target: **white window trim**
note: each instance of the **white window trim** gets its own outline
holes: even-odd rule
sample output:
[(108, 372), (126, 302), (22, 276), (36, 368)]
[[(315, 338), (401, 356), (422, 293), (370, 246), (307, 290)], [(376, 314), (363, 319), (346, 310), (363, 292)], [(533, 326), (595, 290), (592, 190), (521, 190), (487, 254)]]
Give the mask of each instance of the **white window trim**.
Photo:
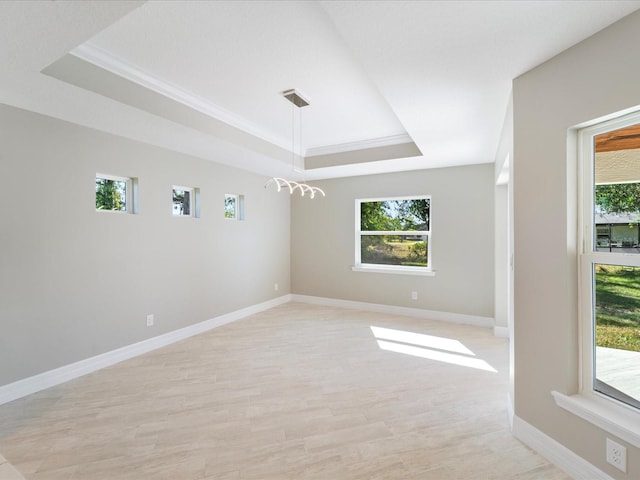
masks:
[(172, 206), (173, 204), (173, 194), (174, 190), (179, 190), (190, 193), (190, 213), (187, 215), (182, 214), (180, 215), (176, 215), (172, 213), (172, 217), (177, 218), (200, 218), (200, 199), (199, 188), (195, 187), (189, 187), (177, 185), (172, 185), (171, 193), (172, 197)]
[[(357, 272), (410, 275), (423, 276), (435, 276), (435, 271), (432, 264), (432, 235), (431, 235), (433, 224), (431, 213), (431, 209), (433, 202), (431, 195), (413, 195), (409, 196), (380, 197), (359, 199), (355, 199), (355, 264), (351, 266), (352, 271)], [(403, 266), (393, 265), (369, 264), (361, 262), (361, 235), (397, 235), (400, 233), (415, 233), (412, 231), (408, 232), (388, 231), (360, 231), (361, 221), (361, 203), (372, 202), (379, 202), (395, 200), (414, 200), (417, 199), (430, 199), (429, 224), (429, 230), (426, 232), (415, 232), (428, 238), (428, 242), (427, 259), (428, 267)]]
[(244, 221), (244, 195), (238, 194), (232, 194), (228, 193), (224, 195), (225, 199), (225, 202), (228, 197), (235, 199), (235, 217), (226, 217), (226, 204), (224, 209), (225, 217), (224, 215), (225, 220), (236, 221)]
[(581, 129), (578, 133), (578, 176), (578, 197), (579, 201), (578, 224), (578, 263), (578, 283), (579, 301), (578, 305), (579, 327), (579, 392), (574, 395), (568, 395), (555, 391), (551, 392), (558, 406), (618, 437), (636, 447), (640, 447), (640, 410), (593, 390), (594, 337), (592, 325), (593, 293), (592, 288), (592, 265), (597, 263), (630, 265), (640, 267), (640, 255), (632, 254), (619, 254), (595, 252), (592, 250), (594, 222), (593, 217), (593, 207), (594, 201), (592, 188), (594, 171), (593, 160), (593, 137), (598, 134), (614, 130), (640, 122), (640, 111)]
[(433, 270), (427, 270), (423, 267), (397, 266), (387, 265), (360, 264), (351, 266), (352, 271), (357, 272), (372, 273), (395, 274), (422, 276), (435, 276), (436, 272)]
[[(125, 190), (125, 202), (126, 210), (115, 210), (95, 209), (96, 212), (108, 212), (118, 214), (134, 214), (138, 213), (138, 182), (136, 177), (124, 177), (100, 173), (96, 173), (95, 178), (116, 181), (123, 181), (126, 183)], [(95, 197), (94, 202), (95, 204)]]
[(555, 391), (550, 392), (558, 406), (583, 419), (636, 447), (640, 448), (640, 421), (638, 412), (634, 409), (611, 398), (592, 391), (592, 393), (584, 392), (573, 395), (568, 395)]

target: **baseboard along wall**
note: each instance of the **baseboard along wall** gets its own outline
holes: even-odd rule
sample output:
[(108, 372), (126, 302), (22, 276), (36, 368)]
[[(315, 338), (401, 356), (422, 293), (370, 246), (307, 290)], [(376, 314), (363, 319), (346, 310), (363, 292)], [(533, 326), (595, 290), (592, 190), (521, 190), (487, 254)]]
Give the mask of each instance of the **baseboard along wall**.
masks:
[(285, 295), (274, 299), (229, 313), (148, 339), (114, 350), (20, 380), (0, 387), (0, 405), (66, 382), (132, 358), (169, 345), (193, 336), (252, 315), (291, 301), (291, 295)]
[[(502, 327), (493, 326), (493, 318), (486, 317), (368, 303), (293, 294), (289, 294), (271, 300), (226, 314), (133, 344), (8, 384), (0, 387), (0, 405), (57, 385), (179, 341), (266, 310), (292, 301), (304, 303), (401, 315), (489, 328), (493, 328), (495, 336), (505, 336)], [(561, 444), (513, 414), (512, 398), (508, 398), (509, 418), (513, 435), (573, 478), (587, 478), (595, 480), (614, 480), (609, 476)]]
[(515, 415), (513, 418), (512, 431), (513, 435), (519, 440), (537, 452), (549, 461), (575, 479), (603, 480), (614, 480), (613, 478), (567, 448), (563, 445)]
[(494, 319), (490, 317), (479, 316), (413, 308), (363, 302), (293, 294), (292, 301), (321, 305), (383, 313), (408, 316), (446, 322), (463, 324), (481, 327), (490, 328), (494, 327)]
[(494, 327), (494, 333), (497, 333), (493, 324), (493, 318), (487, 317), (370, 303), (293, 294), (289, 294), (223, 315), (151, 338), (111, 351), (1, 386), (0, 387), (0, 405), (60, 384), (165, 346), (288, 302), (293, 301), (304, 303), (401, 315), (489, 328)]

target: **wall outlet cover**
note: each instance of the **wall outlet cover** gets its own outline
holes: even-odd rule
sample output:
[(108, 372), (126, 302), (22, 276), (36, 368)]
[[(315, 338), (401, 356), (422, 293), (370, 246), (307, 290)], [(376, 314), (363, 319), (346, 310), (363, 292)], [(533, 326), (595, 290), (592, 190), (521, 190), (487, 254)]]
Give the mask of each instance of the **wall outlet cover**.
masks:
[(608, 438), (606, 440), (606, 461), (620, 470), (626, 473), (626, 447), (623, 446), (612, 440)]

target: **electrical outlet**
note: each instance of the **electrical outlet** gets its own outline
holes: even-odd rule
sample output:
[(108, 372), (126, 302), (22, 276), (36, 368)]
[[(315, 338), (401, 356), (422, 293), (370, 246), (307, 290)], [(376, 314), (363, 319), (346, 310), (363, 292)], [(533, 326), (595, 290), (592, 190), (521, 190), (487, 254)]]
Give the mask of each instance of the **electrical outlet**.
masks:
[(416, 291), (412, 291), (411, 294), (411, 299), (413, 300), (417, 300), (418, 298), (418, 292)]
[(279, 290), (279, 286), (278, 283), (275, 283), (274, 286), (274, 291), (278, 291)]
[(606, 440), (606, 461), (610, 464), (614, 466), (621, 471), (626, 473), (626, 448), (608, 438)]
[(147, 327), (153, 326), (154, 324), (154, 315), (152, 314), (148, 314), (146, 318), (146, 323)]

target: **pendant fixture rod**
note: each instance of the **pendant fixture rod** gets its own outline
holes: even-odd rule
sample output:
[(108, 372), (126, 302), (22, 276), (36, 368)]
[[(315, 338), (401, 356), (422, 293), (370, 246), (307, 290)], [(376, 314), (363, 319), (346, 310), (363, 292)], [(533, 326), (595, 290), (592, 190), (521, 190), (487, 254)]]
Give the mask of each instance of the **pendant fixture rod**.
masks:
[[(285, 179), (280, 177), (273, 177), (265, 183), (265, 188), (272, 184), (277, 185), (277, 192), (280, 192), (285, 186), (291, 195), (298, 189), (303, 198), (308, 191), (312, 200), (316, 193), (320, 193), (324, 198), (325, 193), (322, 189), (308, 185), (308, 184)], [(309, 105), (310, 101), (302, 94), (298, 91), (294, 89), (282, 91), (282, 95), (296, 107), (301, 108)], [(292, 169), (295, 173), (295, 156), (294, 113), (295, 109), (292, 109)], [(302, 158), (302, 143), (301, 139), (302, 123), (300, 116), (299, 128), (300, 140), (300, 155)]]

